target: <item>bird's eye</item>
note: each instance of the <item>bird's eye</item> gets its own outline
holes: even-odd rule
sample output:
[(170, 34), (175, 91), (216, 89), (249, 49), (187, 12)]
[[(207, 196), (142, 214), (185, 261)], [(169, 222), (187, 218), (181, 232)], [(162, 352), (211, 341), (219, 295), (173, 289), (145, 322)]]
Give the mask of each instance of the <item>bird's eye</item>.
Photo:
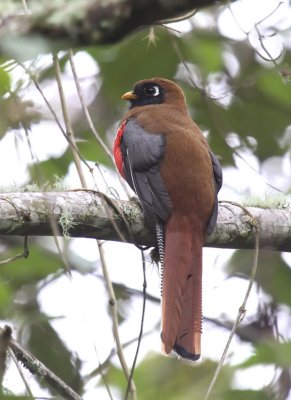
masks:
[(156, 86), (149, 86), (144, 89), (145, 94), (150, 97), (158, 96), (160, 94), (159, 87), (155, 85)]

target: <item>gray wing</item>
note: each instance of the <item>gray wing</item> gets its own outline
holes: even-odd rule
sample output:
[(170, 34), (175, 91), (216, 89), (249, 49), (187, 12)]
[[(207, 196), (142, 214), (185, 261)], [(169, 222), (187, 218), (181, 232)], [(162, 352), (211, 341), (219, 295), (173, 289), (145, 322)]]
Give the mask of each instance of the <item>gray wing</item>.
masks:
[(121, 149), (124, 166), (124, 171), (127, 181), (138, 196), (144, 211), (148, 219), (154, 222), (158, 220), (166, 222), (171, 211), (171, 202), (159, 172), (161, 162), (164, 157), (166, 144), (166, 137), (162, 134), (149, 134), (133, 119), (129, 119), (126, 124), (122, 136)]
[(222, 170), (218, 160), (214, 154), (210, 150), (210, 155), (212, 163), (213, 171), (213, 176), (215, 188), (215, 202), (213, 212), (211, 217), (209, 223), (207, 230), (207, 235), (210, 235), (213, 231), (215, 227), (217, 219), (218, 211), (218, 200), (217, 195), (222, 185), (223, 178), (222, 177)]

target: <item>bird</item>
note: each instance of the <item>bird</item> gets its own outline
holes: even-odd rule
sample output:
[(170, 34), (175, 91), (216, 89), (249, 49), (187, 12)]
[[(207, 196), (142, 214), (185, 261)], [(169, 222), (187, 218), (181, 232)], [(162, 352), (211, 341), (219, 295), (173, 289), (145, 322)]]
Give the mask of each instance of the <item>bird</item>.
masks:
[(120, 122), (113, 147), (115, 163), (119, 172), (137, 195), (146, 218), (148, 222), (157, 228), (160, 257), (162, 263), (161, 286), (161, 332), (162, 352), (166, 355), (174, 354), (180, 358), (190, 361), (199, 360), (201, 353), (202, 311), (202, 250), (206, 236), (212, 233), (216, 224), (218, 211), (218, 200), (217, 195), (222, 185), (222, 172), (218, 159), (211, 150), (208, 143), (195, 122), (191, 119), (183, 90), (174, 82), (164, 78), (157, 77), (141, 80), (135, 83), (132, 91), (126, 92), (121, 99), (129, 101), (129, 109)]

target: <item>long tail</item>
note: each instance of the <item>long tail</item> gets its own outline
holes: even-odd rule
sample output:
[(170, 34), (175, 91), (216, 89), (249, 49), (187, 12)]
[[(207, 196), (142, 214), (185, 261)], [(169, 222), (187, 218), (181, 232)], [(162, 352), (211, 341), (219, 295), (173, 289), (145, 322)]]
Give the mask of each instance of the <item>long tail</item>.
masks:
[(162, 331), (161, 335), (163, 347), (163, 351), (168, 355), (173, 350), (183, 358), (191, 360), (196, 360), (200, 357), (201, 349), (200, 344), (201, 340), (202, 322), (202, 248), (203, 236), (200, 232), (200, 229), (193, 229), (193, 225), (186, 216), (173, 213), (166, 226), (164, 271), (162, 287)]

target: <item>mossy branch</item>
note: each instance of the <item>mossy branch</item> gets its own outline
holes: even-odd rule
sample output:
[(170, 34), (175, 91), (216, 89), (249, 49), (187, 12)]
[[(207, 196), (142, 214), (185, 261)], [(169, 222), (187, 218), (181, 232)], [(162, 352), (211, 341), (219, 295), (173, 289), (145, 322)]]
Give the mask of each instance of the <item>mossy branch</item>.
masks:
[(143, 1), (121, 0), (108, 0), (104, 1), (96, 0), (71, 0), (43, 2), (33, 0), (29, 1), (29, 13), (25, 13), (20, 2), (13, 2), (9, 0), (2, 0), (0, 11), (0, 39), (5, 49), (9, 50), (7, 46), (18, 40), (28, 39), (34, 41), (37, 47), (44, 41), (43, 45), (47, 47), (46, 50), (52, 49), (56, 50), (83, 45), (97, 45), (116, 42), (120, 40), (128, 34), (143, 26), (158, 24), (188, 17), (195, 8), (224, 3), (227, 1), (207, 0), (177, 0), (165, 1), (153, 0)]
[[(51, 222), (53, 218), (56, 222), (59, 230), (59, 235), (65, 236), (91, 238), (103, 240), (123, 241), (142, 245), (155, 246), (155, 230), (146, 224), (143, 214), (137, 201), (126, 201), (109, 198), (99, 192), (79, 190), (66, 192), (2, 193), (0, 197), (0, 235), (41, 236), (52, 236)], [(206, 246), (223, 248), (246, 249), (254, 249), (254, 231), (252, 222), (243, 209), (235, 204), (227, 203), (221, 203), (219, 209), (218, 223), (214, 232), (206, 241)], [(287, 198), (274, 206), (267, 208), (265, 203), (264, 208), (256, 207), (247, 207), (260, 226), (260, 241), (261, 247), (266, 247), (282, 251), (291, 251), (291, 200)]]

